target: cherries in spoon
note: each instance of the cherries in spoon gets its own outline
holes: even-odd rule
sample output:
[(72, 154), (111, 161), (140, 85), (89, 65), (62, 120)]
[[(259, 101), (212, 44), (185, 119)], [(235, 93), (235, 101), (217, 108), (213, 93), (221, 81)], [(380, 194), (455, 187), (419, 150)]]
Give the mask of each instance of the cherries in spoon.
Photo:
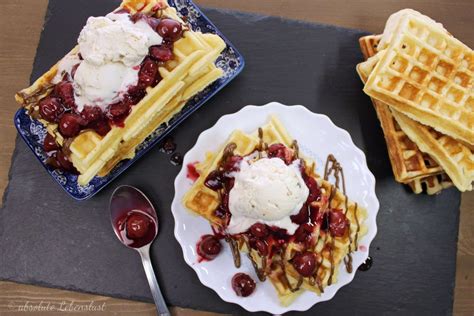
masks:
[(121, 242), (126, 246), (139, 252), (155, 303), (159, 316), (169, 316), (170, 314), (160, 290), (151, 262), (149, 254), (150, 245), (154, 240), (158, 232), (158, 222), (156, 212), (153, 206), (147, 197), (139, 190), (133, 186), (123, 185), (116, 188), (111, 197), (109, 206), (111, 214), (111, 220), (114, 231)]

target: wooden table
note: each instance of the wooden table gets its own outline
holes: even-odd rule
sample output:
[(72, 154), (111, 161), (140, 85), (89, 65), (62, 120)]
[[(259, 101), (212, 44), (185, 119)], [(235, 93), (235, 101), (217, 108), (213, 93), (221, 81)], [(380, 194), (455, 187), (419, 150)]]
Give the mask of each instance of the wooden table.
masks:
[[(199, 5), (240, 10), (303, 20), (332, 24), (380, 33), (388, 16), (395, 11), (407, 7), (416, 9), (443, 23), (451, 33), (471, 47), (474, 47), (474, 24), (473, 20), (474, 0), (449, 0), (385, 1), (366, 0), (355, 2), (340, 0), (327, 1), (321, 0), (269, 0), (265, 1), (219, 0), (195, 0)], [(18, 105), (13, 100), (14, 93), (20, 89), (27, 86), (48, 0), (3, 0), (1, 4), (0, 17), (0, 67), (2, 74), (0, 81), (0, 167), (0, 192), (4, 191), (8, 181), (7, 176), (16, 133), (11, 120)], [(42, 306), (44, 310), (48, 304), (63, 304), (65, 310), (70, 306), (87, 305), (92, 302), (97, 307), (105, 302), (103, 315), (155, 315), (155, 310), (152, 304), (131, 301), (74, 292), (6, 282), (0, 282), (0, 315), (9, 315), (32, 314), (17, 311), (22, 308), (27, 310), (36, 306)], [(474, 315), (474, 192), (463, 194), (462, 199), (460, 228), (458, 246), (454, 314), (459, 315)], [(212, 315), (214, 314), (174, 308), (173, 313), (177, 315)], [(49, 315), (48, 311), (35, 314)]]

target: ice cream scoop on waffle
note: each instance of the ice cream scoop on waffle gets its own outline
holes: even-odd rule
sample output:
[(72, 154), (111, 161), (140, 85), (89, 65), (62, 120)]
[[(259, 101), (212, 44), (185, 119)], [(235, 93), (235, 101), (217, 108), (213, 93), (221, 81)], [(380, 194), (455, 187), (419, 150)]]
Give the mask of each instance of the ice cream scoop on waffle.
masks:
[[(236, 266), (240, 266), (240, 251), (246, 254), (251, 261), (260, 280), (268, 278), (275, 288), (282, 305), (288, 305), (305, 289), (321, 294), (327, 286), (336, 283), (340, 267), (344, 263), (348, 272), (352, 272), (351, 253), (358, 250), (358, 241), (368, 231), (364, 222), (368, 212), (345, 195), (345, 185), (340, 165), (334, 157), (328, 157), (324, 177), (316, 174), (314, 162), (303, 157), (299, 151), (297, 142), (293, 140), (277, 117), (271, 115), (269, 122), (250, 135), (236, 129), (218, 151), (208, 153), (203, 161), (196, 165), (199, 176), (182, 200), (187, 209), (207, 219), (213, 227), (216, 238), (226, 239), (232, 249)], [(286, 194), (278, 194), (280, 182), (284, 184), (292, 201), (298, 201), (298, 196), (302, 194), (303, 204), (287, 205)], [(281, 211), (284, 204), (290, 212), (275, 219), (275, 214)], [(293, 185), (292, 172), (299, 174), (295, 179), (299, 179), (300, 187)], [(330, 174), (336, 178), (337, 187), (327, 180)], [(251, 204), (250, 210), (243, 214), (242, 207)], [(263, 167), (264, 163), (270, 165), (270, 170)], [(244, 192), (247, 187), (247, 196), (236, 192)], [(284, 173), (284, 179), (276, 175)], [(305, 188), (306, 194), (302, 193), (301, 187)], [(274, 206), (280, 206), (277, 211)]]
[(417, 193), (421, 192), (423, 185), (429, 194), (436, 193), (453, 183), (460, 191), (471, 190), (474, 179), (474, 156), (471, 149), (474, 139), (473, 69), (474, 65), (472, 50), (452, 37), (441, 25), (413, 10), (407, 9), (396, 13), (389, 18), (383, 35), (362, 37), (359, 42), (366, 61), (357, 65), (357, 71), (365, 84), (364, 91), (371, 96), (383, 129), (394, 174), (397, 181), (408, 184)]
[(195, 32), (178, 16), (175, 9), (169, 6), (165, 0), (124, 0), (118, 9), (104, 17), (90, 18), (78, 39), (79, 45), (29, 87), (17, 93), (16, 100), (26, 108), (32, 117), (40, 120), (47, 128), (49, 135), (45, 141), (45, 151), (52, 153), (49, 161), (53, 166), (68, 170), (74, 169), (79, 172), (78, 183), (85, 186), (96, 175), (105, 176), (122, 160), (134, 157), (136, 147), (149, 135), (161, 125), (167, 122), (184, 107), (188, 100), (223, 75), (223, 71), (215, 66), (216, 60), (226, 45), (218, 35)]

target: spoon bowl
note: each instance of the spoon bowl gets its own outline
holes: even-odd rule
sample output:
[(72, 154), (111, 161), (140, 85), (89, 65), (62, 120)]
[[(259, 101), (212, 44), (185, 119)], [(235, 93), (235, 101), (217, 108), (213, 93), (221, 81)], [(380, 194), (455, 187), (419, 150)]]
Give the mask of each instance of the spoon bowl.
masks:
[(112, 226), (117, 237), (124, 245), (139, 252), (155, 303), (159, 316), (168, 316), (170, 314), (160, 290), (153, 268), (149, 254), (150, 246), (156, 237), (158, 232), (158, 221), (155, 209), (150, 201), (141, 190), (129, 185), (122, 185), (115, 189), (110, 199), (109, 206)]

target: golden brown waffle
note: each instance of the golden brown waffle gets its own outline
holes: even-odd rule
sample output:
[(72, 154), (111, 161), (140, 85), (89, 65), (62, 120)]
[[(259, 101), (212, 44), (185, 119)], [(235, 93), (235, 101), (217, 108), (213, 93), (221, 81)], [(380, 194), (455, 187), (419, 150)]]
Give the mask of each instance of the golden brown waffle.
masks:
[(431, 157), (437, 161), (448, 175), (456, 187), (461, 191), (472, 190), (472, 183), (474, 180), (474, 154), (469, 148), (453, 138), (438, 132), (433, 129), (418, 123), (412, 120), (406, 116), (392, 109), (393, 115), (404, 131), (419, 147), (424, 152), (429, 153)]
[[(319, 265), (317, 272), (317, 278), (304, 278), (300, 281), (299, 276), (289, 261), (302, 246), (297, 243), (289, 243), (284, 253), (273, 257), (270, 261), (263, 264), (262, 257), (254, 250), (246, 246), (245, 237), (238, 242), (241, 250), (249, 253), (259, 268), (264, 268), (268, 272), (268, 277), (277, 291), (279, 299), (283, 305), (288, 305), (300, 294), (301, 290), (293, 291), (299, 282), (302, 289), (310, 290), (320, 294), (328, 284), (337, 283), (337, 275), (340, 266), (347, 256), (349, 252), (357, 249), (357, 241), (366, 233), (367, 227), (362, 223), (367, 216), (367, 211), (346, 198), (343, 194), (332, 185), (313, 172), (312, 161), (305, 158), (308, 170), (315, 177), (322, 190), (321, 207), (328, 207), (327, 202), (332, 191), (336, 190), (333, 198), (330, 207), (343, 210), (350, 222), (350, 234), (343, 237), (332, 237), (323, 231), (316, 230), (313, 235), (318, 241), (313, 251), (317, 254)], [(236, 145), (235, 154), (246, 155), (254, 151), (259, 143), (257, 131), (251, 134), (246, 134), (236, 129), (230, 136), (226, 143), (222, 145), (219, 151), (207, 154), (204, 161), (196, 165), (197, 170), (200, 176), (183, 198), (183, 204), (191, 211), (202, 216), (214, 224), (222, 225), (221, 219), (214, 215), (214, 211), (220, 202), (218, 193), (206, 187), (204, 181), (211, 171), (215, 170), (223, 154), (223, 149), (233, 141)], [(282, 143), (289, 147), (293, 141), (281, 122), (275, 116), (271, 116), (269, 122), (262, 127), (263, 139), (267, 144)], [(328, 243), (334, 243), (333, 251), (329, 252), (327, 247)], [(284, 273), (283, 268), (286, 272), (286, 278)]]
[(405, 14), (399, 19), (391, 39), (365, 84), (364, 91), (372, 97), (385, 103), (414, 120), (432, 127), (442, 133), (474, 146), (474, 92), (473, 88), (474, 54), (472, 50), (440, 27), (434, 25), (414, 14)]
[[(442, 187), (433, 185), (436, 183), (436, 175), (442, 173), (442, 168), (428, 155), (419, 150), (418, 146), (402, 131), (387, 105), (373, 98), (371, 98), (382, 128), (386, 142), (389, 156), (395, 178), (399, 182), (409, 184), (415, 193), (421, 193), (421, 183), (429, 183), (430, 193), (437, 193), (436, 189), (442, 189)], [(381, 35), (370, 35), (359, 38), (359, 41), (362, 52), (367, 62), (358, 65), (357, 70), (363, 82), (365, 82), (378, 61), (377, 48)]]
[[(69, 146), (70, 152), (70, 159), (80, 174), (77, 181), (81, 185), (87, 184), (95, 175), (104, 176), (110, 172), (117, 163), (124, 159), (133, 158), (135, 153), (135, 148), (151, 133), (183, 108), (187, 100), (202, 90), (211, 83), (223, 75), (223, 71), (215, 66), (214, 62), (225, 47), (225, 43), (219, 36), (212, 34), (204, 34), (187, 29), (181, 39), (174, 43), (173, 49), (174, 59), (165, 63), (159, 70), (162, 80), (154, 87), (147, 88), (146, 95), (137, 105), (133, 106), (131, 112), (124, 122), (124, 127), (114, 127), (103, 137), (91, 130), (86, 131), (74, 138)], [(30, 87), (19, 92), (15, 98), (27, 108), (34, 105), (36, 101), (50, 92), (50, 83), (58, 71), (56, 64)], [(168, 6), (165, 0), (125, 0), (120, 6), (129, 9), (132, 14), (138, 11), (145, 13), (150, 12), (159, 6), (159, 15), (184, 22), (178, 17), (174, 8)], [(56, 136), (58, 143), (62, 145), (63, 140), (57, 129), (57, 125), (40, 120), (47, 128), (49, 133)], [(26, 99), (33, 94), (39, 97)], [(77, 47), (71, 52), (77, 53)]]
[[(441, 175), (417, 179), (410, 186), (416, 193), (420, 192), (423, 186), (426, 186), (426, 190), (429, 194), (438, 192), (445, 187), (449, 187), (452, 181), (460, 191), (471, 190), (474, 179), (474, 155), (470, 149), (451, 137), (441, 134), (432, 128), (419, 123), (411, 119), (394, 109), (389, 109), (388, 105), (384, 105), (386, 109), (401, 128), (400, 132), (406, 135), (416, 145), (419, 152), (423, 152), (425, 157), (430, 157), (439, 164), (439, 165), (449, 176)], [(370, 76), (370, 62), (377, 61), (376, 55), (372, 60), (357, 67), (362, 78), (367, 77), (367, 70)], [(370, 36), (360, 39), (361, 46), (372, 44), (372, 48), (377, 43), (369, 43), (376, 40), (380, 37)], [(366, 50), (367, 56), (376, 53), (376, 49)], [(381, 103), (381, 102), (372, 98), (375, 103)]]

